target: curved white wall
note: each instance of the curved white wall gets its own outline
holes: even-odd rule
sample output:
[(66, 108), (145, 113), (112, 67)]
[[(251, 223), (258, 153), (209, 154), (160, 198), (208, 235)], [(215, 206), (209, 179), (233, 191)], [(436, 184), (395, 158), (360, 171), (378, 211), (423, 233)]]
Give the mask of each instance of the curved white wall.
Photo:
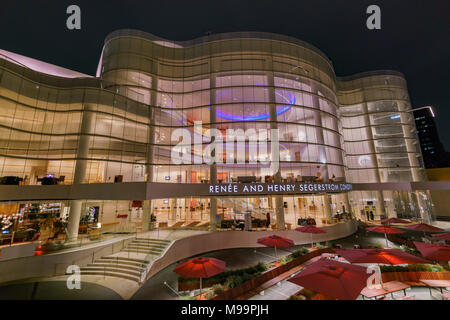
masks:
[[(293, 230), (279, 231), (262, 231), (254, 232), (236, 231), (218, 232), (203, 234), (177, 240), (173, 243), (162, 257), (154, 261), (151, 266), (147, 275), (147, 279), (171, 264), (186, 258), (200, 254), (220, 250), (237, 248), (256, 247), (263, 247), (257, 243), (257, 239), (274, 234), (291, 239), (298, 245), (310, 243), (311, 235)], [(357, 231), (357, 224), (354, 220), (349, 222), (341, 223), (332, 226), (322, 227), (328, 232), (323, 234), (313, 234), (313, 242), (322, 242), (346, 237)]]

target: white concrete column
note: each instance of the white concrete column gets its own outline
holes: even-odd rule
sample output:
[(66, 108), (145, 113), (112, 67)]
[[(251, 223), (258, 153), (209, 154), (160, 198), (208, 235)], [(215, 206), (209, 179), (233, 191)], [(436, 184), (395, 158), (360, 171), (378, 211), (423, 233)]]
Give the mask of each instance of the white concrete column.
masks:
[(153, 182), (154, 178), (153, 162), (154, 154), (155, 132), (154, 123), (155, 125), (155, 120), (156, 108), (154, 108), (157, 104), (158, 77), (153, 76), (151, 85), (152, 85), (150, 93), (150, 103), (149, 118), (148, 137), (147, 142), (148, 140), (146, 159), (147, 164), (146, 167), (146, 182)]
[(313, 107), (317, 110), (314, 110), (314, 125), (316, 126), (315, 130), (318, 150), (318, 154), (319, 162), (321, 162), (320, 169), (321, 174), (324, 182), (328, 182), (329, 178), (328, 169), (324, 138), (323, 133), (322, 117), (320, 109), (320, 104), (319, 91), (317, 85), (312, 84), (312, 95)]
[(66, 242), (75, 241), (77, 240), (78, 236), (79, 227), (80, 219), (81, 214), (82, 200), (73, 200), (69, 202), (70, 204), (69, 216), (68, 218), (67, 237)]
[[(145, 182), (154, 182), (154, 168), (153, 164), (154, 156), (155, 130), (154, 126), (155, 122), (156, 108), (154, 108), (157, 104), (158, 79), (155, 75), (157, 74), (157, 64), (155, 64), (156, 68), (152, 77), (150, 95), (149, 123), (147, 134), (147, 147), (145, 173)], [(143, 225), (149, 227), (151, 222), (150, 218), (153, 211), (153, 200), (149, 200), (149, 209), (147, 213), (143, 216)]]
[[(312, 89), (312, 98), (314, 110), (314, 121), (316, 137), (316, 141), (318, 149), (318, 159), (321, 163), (320, 167), (320, 171), (322, 178), (324, 182), (329, 182), (329, 177), (328, 168), (323, 130), (322, 117), (320, 106), (319, 89), (316, 84), (312, 83), (311, 85)], [(331, 205), (330, 196), (327, 194), (322, 195), (323, 206), (324, 212), (326, 219), (331, 219), (332, 214), (331, 209)]]
[(424, 200), (426, 204), (426, 208), (428, 211), (428, 218), (430, 222), (431, 222), (436, 220), (436, 216), (435, 209), (431, 195), (431, 194), (430, 190), (424, 190), (421, 192), (425, 193), (426, 197), (426, 200)]
[(349, 195), (348, 193), (344, 193), (342, 194), (343, 198), (346, 212), (348, 212), (349, 213), (351, 217), (355, 217), (353, 215), (352, 210), (349, 199)]
[[(210, 129), (217, 129), (216, 120), (217, 122), (216, 113), (216, 77), (213, 73), (212, 60), (210, 63), (211, 72), (210, 81)], [(215, 232), (216, 228), (217, 206), (217, 197), (210, 197), (210, 230)], [(210, 170), (209, 175), (211, 185), (212, 184), (217, 184), (217, 165), (215, 161), (210, 165)], [(213, 158), (216, 154), (216, 151), (214, 150), (211, 155)], [(215, 137), (211, 137), (211, 142), (215, 142)]]
[[(217, 122), (216, 113), (216, 78), (213, 74), (210, 78), (210, 128), (212, 129), (217, 129), (216, 120)], [(215, 161), (210, 166), (210, 183), (213, 184), (217, 183), (217, 165)], [(211, 139), (211, 143), (212, 143), (216, 140), (216, 136), (212, 136)], [(214, 156), (216, 155), (216, 151), (214, 150), (211, 155)]]
[(326, 219), (331, 219), (332, 214), (331, 211), (331, 205), (330, 196), (327, 194), (323, 195), (322, 194), (322, 198), (323, 204), (324, 212)]
[(173, 198), (174, 199), (171, 199), (170, 203), (169, 207), (170, 206), (171, 219), (176, 223), (177, 215), (177, 199)]
[[(375, 176), (376, 182), (382, 182), (378, 166), (378, 163), (376, 153), (375, 142), (373, 138), (372, 128), (371, 127), (370, 118), (368, 114), (368, 110), (367, 103), (362, 103), (365, 121), (367, 138), (369, 147), (370, 157), (372, 163), (376, 173)], [(382, 191), (376, 191), (376, 210), (378, 215), (385, 215), (386, 211), (384, 203), (384, 199)]]
[(81, 126), (80, 131), (80, 135), (78, 143), (75, 168), (73, 184), (81, 184), (85, 182), (86, 171), (87, 165), (87, 160), (89, 153), (90, 134), (92, 133), (92, 123), (93, 113), (91, 112), (91, 108), (88, 104), (84, 104), (84, 108), (82, 116)]
[(428, 206), (422, 195), (420, 191), (415, 191), (414, 193), (417, 199), (417, 201), (419, 208), (420, 215), (423, 222), (428, 224), (431, 223), (431, 212), (428, 211), (432, 209), (430, 208), (428, 208)]
[[(377, 203), (376, 201), (376, 213), (377, 215), (381, 215), (385, 214), (386, 211), (384, 203), (384, 199), (383, 192), (378, 190), (376, 192)], [(396, 217), (396, 213), (389, 213), (392, 215)]]
[(215, 231), (216, 230), (216, 226), (217, 220), (216, 222), (217, 212), (217, 197), (210, 197), (210, 229), (211, 231)]
[(150, 230), (150, 228), (151, 218), (150, 220), (152, 210), (151, 205), (151, 200), (145, 200), (143, 201), (142, 214), (142, 231), (145, 232)]
[[(84, 182), (86, 174), (87, 160), (89, 153), (90, 135), (92, 132), (92, 123), (93, 113), (91, 112), (91, 108), (88, 104), (84, 104), (80, 131), (80, 135), (78, 143), (74, 176), (73, 185), (85, 183)], [(69, 204), (70, 207), (69, 214), (67, 231), (68, 235), (66, 241), (72, 241), (77, 240), (81, 213), (82, 200), (72, 200)]]
[[(276, 99), (274, 79), (273, 73), (268, 73), (267, 77), (269, 92), (269, 99), (270, 107), (269, 111), (270, 117), (270, 129), (278, 129), (277, 116), (276, 103)], [(274, 195), (275, 201), (275, 210), (277, 222), (277, 230), (285, 230), (285, 222), (284, 205), (283, 196), (279, 195)], [(281, 167), (281, 162), (278, 167), (278, 171), (274, 175), (274, 182), (278, 184), (282, 182)], [(271, 159), (277, 159), (279, 154), (279, 150), (273, 150), (271, 147)], [(279, 137), (271, 136), (271, 139), (279, 139)]]

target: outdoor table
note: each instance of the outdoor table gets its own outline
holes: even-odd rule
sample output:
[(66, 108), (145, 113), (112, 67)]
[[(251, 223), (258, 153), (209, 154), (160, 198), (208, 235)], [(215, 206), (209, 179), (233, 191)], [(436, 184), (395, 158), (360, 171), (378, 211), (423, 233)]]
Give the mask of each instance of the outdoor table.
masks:
[(430, 293), (431, 296), (431, 289), (434, 288), (438, 288), (440, 291), (442, 295), (443, 292), (443, 288), (445, 288), (450, 287), (450, 280), (425, 280), (419, 279), (419, 281), (425, 284), (429, 287)]
[(366, 287), (361, 291), (361, 293), (362, 297), (373, 298), (384, 295), (391, 294), (392, 298), (394, 298), (393, 296), (393, 292), (395, 292), (403, 290), (405, 297), (406, 295), (406, 289), (411, 287), (410, 286), (401, 282), (397, 281), (389, 281), (391, 282), (382, 283), (382, 288), (378, 289), (370, 289)]
[(450, 300), (450, 293), (441, 293), (441, 296), (443, 300)]
[(386, 297), (382, 300), (415, 300), (415, 296), (405, 296), (397, 298), (394, 299), (388, 296), (389, 297)]
[(415, 297), (413, 296), (403, 296), (405, 297), (401, 297), (394, 299), (397, 300), (415, 300)]

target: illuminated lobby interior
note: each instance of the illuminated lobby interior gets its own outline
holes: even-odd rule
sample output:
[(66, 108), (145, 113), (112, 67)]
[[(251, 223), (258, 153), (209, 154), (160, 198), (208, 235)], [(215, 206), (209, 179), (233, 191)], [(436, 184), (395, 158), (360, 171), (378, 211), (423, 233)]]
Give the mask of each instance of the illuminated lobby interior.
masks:
[[(88, 222), (101, 224), (103, 232), (132, 232), (157, 227), (227, 229), (220, 221), (244, 220), (245, 212), (264, 222), (270, 215), (270, 223), (256, 226), (277, 229), (296, 228), (300, 219), (313, 218), (317, 225), (333, 224), (343, 220), (371, 218), (378, 221), (381, 217), (402, 217), (430, 221), (434, 216), (432, 201), (427, 190), (357, 190), (348, 192), (303, 194), (200, 197), (194, 193), (179, 196), (175, 193), (157, 199), (116, 197), (97, 199), (76, 198), (56, 199), (39, 187), (45, 178), (60, 185), (95, 184), (99, 191), (103, 185), (137, 182), (184, 184), (187, 194), (192, 184), (333, 182), (338, 183), (396, 183), (424, 181), (424, 168), (405, 77), (398, 71), (374, 71), (343, 77), (336, 76), (332, 63), (325, 54), (308, 43), (286, 36), (255, 32), (218, 34), (187, 41), (170, 41), (137, 30), (120, 30), (107, 35), (95, 77), (86, 75), (5, 51), (0, 53), (0, 177), (19, 177), (19, 186), (0, 199), (0, 215), (27, 222), (30, 206), (51, 214), (68, 223), (68, 237), (76, 239), (80, 230), (80, 220), (95, 212)], [(280, 171), (271, 176), (267, 165), (249, 163), (256, 157), (245, 141), (246, 163), (173, 164), (170, 151), (179, 141), (172, 139), (173, 131), (179, 128), (189, 129), (192, 135), (202, 135), (203, 151), (212, 139), (203, 133), (209, 129), (217, 129), (224, 133), (228, 129), (279, 129)], [(19, 188), (36, 185), (33, 198), (25, 199)], [(224, 160), (239, 151), (236, 144), (224, 152)], [(269, 151), (255, 160), (268, 160), (271, 156)], [(202, 121), (201, 133), (193, 124)], [(202, 156), (187, 148), (193, 158)], [(151, 226), (151, 215), (157, 220)]]

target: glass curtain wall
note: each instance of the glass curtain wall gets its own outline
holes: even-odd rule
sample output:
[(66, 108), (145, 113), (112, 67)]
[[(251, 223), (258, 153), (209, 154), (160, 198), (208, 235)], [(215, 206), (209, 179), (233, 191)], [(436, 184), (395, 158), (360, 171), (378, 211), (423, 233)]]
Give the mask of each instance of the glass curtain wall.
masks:
[[(344, 181), (345, 177), (343, 162), (342, 138), (340, 134), (332, 69), (323, 57), (307, 49), (292, 44), (264, 39), (234, 39), (201, 44), (194, 46), (180, 48), (169, 44), (165, 46), (146, 39), (122, 37), (112, 39), (107, 43), (103, 57), (102, 76), (106, 83), (112, 83), (109, 88), (153, 107), (152, 125), (154, 129), (153, 146), (151, 163), (154, 167), (152, 181), (198, 183), (210, 181), (209, 165), (198, 163), (175, 165), (171, 162), (171, 149), (178, 143), (178, 139), (171, 139), (174, 130), (181, 128), (189, 129), (193, 142), (196, 137), (203, 142), (202, 151), (187, 147), (185, 151), (191, 154), (192, 160), (199, 159), (211, 141), (207, 129), (216, 128), (221, 133), (223, 141), (227, 141), (229, 130), (242, 130), (250, 136), (260, 130), (270, 130), (272, 121), (280, 131), (280, 154), (283, 180), (301, 181), (303, 176), (319, 176)], [(220, 156), (224, 164), (217, 164), (217, 179), (223, 183), (237, 181), (239, 177), (252, 176), (263, 182), (269, 180), (267, 165), (247, 163), (255, 160), (266, 161), (270, 158), (270, 137), (266, 152), (257, 153), (250, 149), (248, 138), (244, 146), (239, 146), (235, 143), (224, 147)], [(230, 163), (240, 152), (245, 153), (246, 164)], [(270, 109), (275, 104), (276, 118), (271, 120)], [(212, 110), (216, 110), (213, 123), (211, 116)]]
[[(349, 181), (354, 183), (363, 182), (386, 182), (419, 181), (424, 180), (423, 164), (413, 116), (405, 79), (401, 73), (380, 71), (380, 72), (367, 73), (338, 79), (338, 96), (340, 105), (340, 118), (342, 122)], [(413, 218), (423, 218), (429, 211), (426, 194), (422, 192), (392, 191), (369, 191), (365, 192), (352, 192), (351, 199), (363, 219), (367, 218), (365, 212), (374, 213), (376, 218), (383, 216), (395, 216)]]

